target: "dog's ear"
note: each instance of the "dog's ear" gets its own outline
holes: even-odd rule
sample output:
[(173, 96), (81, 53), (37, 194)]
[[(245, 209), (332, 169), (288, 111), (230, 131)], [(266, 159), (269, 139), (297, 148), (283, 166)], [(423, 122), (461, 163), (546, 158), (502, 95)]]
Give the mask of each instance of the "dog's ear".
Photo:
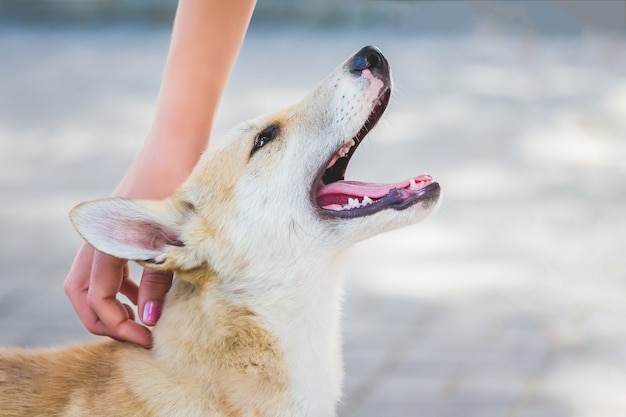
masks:
[(164, 266), (168, 258), (167, 254), (174, 249), (185, 247), (180, 235), (180, 225), (182, 218), (182, 213), (166, 200), (161, 201), (136, 200), (116, 198), (110, 198), (83, 203), (75, 207), (70, 214), (71, 221), (78, 232), (86, 241), (100, 251), (119, 258), (137, 261), (153, 267)]

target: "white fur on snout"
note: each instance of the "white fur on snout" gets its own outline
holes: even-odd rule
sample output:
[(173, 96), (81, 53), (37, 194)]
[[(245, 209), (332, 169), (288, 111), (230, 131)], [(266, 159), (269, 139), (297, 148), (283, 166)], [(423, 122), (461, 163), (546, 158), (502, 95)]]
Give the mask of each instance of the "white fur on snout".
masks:
[(333, 102), (328, 104), (334, 108), (334, 124), (336, 128), (338, 137), (337, 138), (339, 143), (332, 143), (336, 146), (347, 142), (351, 139), (356, 136), (367, 120), (378, 99), (381, 94), (384, 87), (384, 82), (375, 76), (368, 70), (364, 70), (361, 76), (357, 77), (350, 73), (344, 71), (338, 76), (336, 84), (336, 90), (333, 98)]

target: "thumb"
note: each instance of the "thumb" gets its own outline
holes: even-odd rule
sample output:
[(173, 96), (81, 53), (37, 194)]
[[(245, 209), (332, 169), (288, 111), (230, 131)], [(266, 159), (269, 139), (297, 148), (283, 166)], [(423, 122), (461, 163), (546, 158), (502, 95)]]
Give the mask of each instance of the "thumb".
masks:
[(160, 271), (148, 269), (144, 269), (139, 287), (138, 300), (138, 309), (141, 320), (147, 325), (153, 325), (158, 321), (166, 294), (169, 290), (172, 284), (173, 274), (168, 271)]

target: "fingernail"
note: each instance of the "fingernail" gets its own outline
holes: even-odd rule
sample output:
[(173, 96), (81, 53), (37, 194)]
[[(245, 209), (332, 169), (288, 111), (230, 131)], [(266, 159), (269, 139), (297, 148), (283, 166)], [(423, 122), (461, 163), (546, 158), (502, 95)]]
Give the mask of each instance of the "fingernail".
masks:
[(152, 325), (156, 323), (159, 317), (161, 312), (161, 308), (160, 304), (154, 301), (148, 301), (144, 306), (142, 315), (142, 319), (144, 323)]

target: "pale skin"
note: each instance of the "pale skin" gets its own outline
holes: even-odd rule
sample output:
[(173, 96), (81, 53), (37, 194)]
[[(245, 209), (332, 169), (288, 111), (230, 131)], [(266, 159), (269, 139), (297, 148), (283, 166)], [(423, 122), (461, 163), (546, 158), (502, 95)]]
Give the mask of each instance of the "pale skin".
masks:
[[(139, 154), (113, 194), (118, 197), (150, 199), (161, 199), (170, 195), (188, 176), (208, 144), (213, 121), (229, 75), (239, 51), (255, 5), (255, 0), (179, 0), (174, 23), (171, 42), (152, 126)], [(92, 333), (134, 343), (148, 349), (152, 343), (152, 337), (149, 329), (134, 320), (132, 309), (118, 300), (118, 293), (124, 294), (137, 307), (141, 321), (147, 325), (154, 325), (158, 319), (164, 298), (172, 283), (171, 273), (144, 269), (139, 286), (130, 278), (127, 261), (101, 253), (85, 242), (78, 251), (64, 285), (65, 291), (83, 324)]]

